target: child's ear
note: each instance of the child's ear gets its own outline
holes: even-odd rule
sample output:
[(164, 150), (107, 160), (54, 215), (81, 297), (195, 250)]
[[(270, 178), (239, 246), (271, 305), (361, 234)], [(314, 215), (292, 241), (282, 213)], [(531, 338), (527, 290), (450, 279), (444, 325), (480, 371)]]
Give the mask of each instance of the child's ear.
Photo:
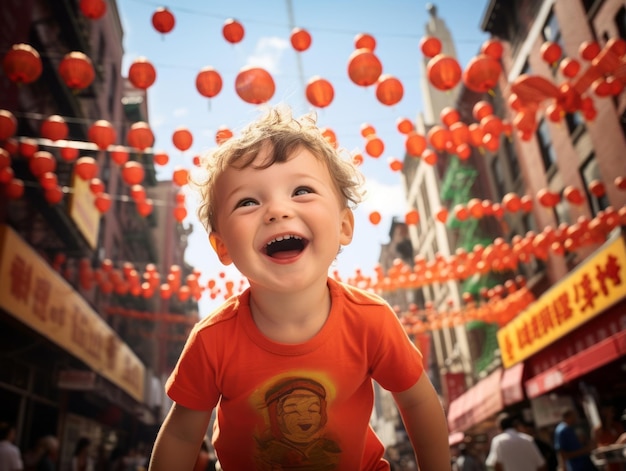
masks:
[(209, 240), (221, 263), (225, 265), (228, 265), (232, 263), (232, 259), (231, 259), (227, 249), (220, 236), (215, 232), (211, 232), (209, 235)]
[(343, 211), (341, 226), (340, 231), (340, 244), (343, 246), (349, 245), (352, 240), (353, 236), (354, 228), (354, 214), (350, 208), (345, 208)]

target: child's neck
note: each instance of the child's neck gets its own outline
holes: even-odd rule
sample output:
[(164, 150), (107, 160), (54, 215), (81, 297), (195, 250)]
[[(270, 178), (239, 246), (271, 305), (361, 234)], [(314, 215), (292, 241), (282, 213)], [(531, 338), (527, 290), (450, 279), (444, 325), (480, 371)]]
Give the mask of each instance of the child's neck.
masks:
[(310, 339), (320, 331), (326, 321), (330, 311), (331, 303), (329, 288), (325, 285), (313, 286), (304, 291), (288, 293), (269, 293), (262, 290), (253, 290), (250, 299), (250, 307), (253, 319), (258, 329), (267, 337), (277, 342), (291, 344), (301, 343)]

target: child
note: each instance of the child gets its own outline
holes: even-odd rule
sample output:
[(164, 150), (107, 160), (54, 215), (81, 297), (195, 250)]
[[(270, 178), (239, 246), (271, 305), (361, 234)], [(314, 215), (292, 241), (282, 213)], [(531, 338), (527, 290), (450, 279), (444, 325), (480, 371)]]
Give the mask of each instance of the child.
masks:
[(323, 137), (311, 115), (295, 120), (286, 107), (277, 107), (215, 150), (207, 165), (208, 177), (201, 189), (200, 219), (206, 222), (210, 241), (223, 265), (233, 263), (249, 282), (249, 288), (196, 325), (165, 388), (174, 403), (157, 436), (149, 470), (192, 470), (213, 409), (218, 407), (212, 442), (224, 471), (259, 470), (389, 470), (389, 465), (382, 457), (385, 450), (369, 425), (373, 404), (373, 380), (393, 393), (422, 471), (450, 470), (446, 422), (442, 407), (421, 363), (421, 356), (404, 331), (390, 307), (380, 298), (328, 278), (328, 269), (342, 246), (351, 243), (354, 223), (352, 209), (361, 199), (359, 174)]

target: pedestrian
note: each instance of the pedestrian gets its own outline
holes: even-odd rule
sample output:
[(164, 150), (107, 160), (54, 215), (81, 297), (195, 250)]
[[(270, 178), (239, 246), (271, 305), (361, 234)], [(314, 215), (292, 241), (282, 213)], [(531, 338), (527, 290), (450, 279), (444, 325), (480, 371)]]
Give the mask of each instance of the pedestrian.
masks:
[(545, 460), (530, 436), (518, 432), (515, 427), (516, 419), (507, 413), (502, 413), (498, 416), (497, 421), (500, 433), (492, 438), (489, 453), (486, 460), (486, 465), (493, 468), (497, 471), (546, 471), (546, 465)]
[(14, 444), (16, 431), (14, 426), (7, 422), (0, 422), (0, 471), (21, 471), (24, 467), (20, 449)]
[(295, 120), (286, 106), (278, 106), (221, 145), (206, 159), (207, 180), (201, 183), (200, 217), (210, 232), (209, 239), (222, 264), (234, 264), (250, 284), (246, 291), (229, 299), (223, 306), (194, 327), (165, 389), (174, 402), (156, 438), (149, 470), (191, 470), (215, 407), (218, 415), (212, 441), (220, 464), (226, 471), (250, 469), (390, 469), (383, 457), (384, 447), (369, 424), (373, 401), (373, 379), (393, 394), (422, 471), (451, 470), (446, 419), (439, 399), (423, 367), (421, 356), (389, 305), (377, 296), (343, 284), (327, 276), (341, 246), (351, 243), (354, 225), (353, 206), (360, 202), (362, 178), (350, 160), (324, 138), (312, 113)]
[(558, 458), (556, 452), (550, 442), (547, 441), (540, 437), (539, 433), (535, 429), (534, 424), (525, 422), (520, 419), (516, 424), (516, 429), (521, 433), (528, 435), (533, 441), (546, 461), (546, 471), (558, 471)]
[(86, 437), (81, 437), (77, 442), (74, 450), (71, 462), (71, 471), (94, 471), (94, 463), (92, 458), (90, 455), (90, 450), (91, 440)]
[(576, 415), (573, 409), (567, 408), (562, 412), (562, 420), (556, 427), (554, 433), (554, 445), (565, 471), (596, 471), (597, 469), (590, 457), (590, 453), (594, 448), (593, 443), (590, 442), (585, 445), (582, 444), (573, 425), (576, 423)]
[(59, 441), (54, 435), (46, 435), (39, 440), (37, 446), (39, 458), (35, 467), (35, 471), (57, 471), (57, 466), (59, 447)]
[(459, 446), (459, 454), (456, 459), (454, 471), (484, 471), (485, 467), (481, 461), (476, 457), (474, 449), (472, 443), (461, 443)]

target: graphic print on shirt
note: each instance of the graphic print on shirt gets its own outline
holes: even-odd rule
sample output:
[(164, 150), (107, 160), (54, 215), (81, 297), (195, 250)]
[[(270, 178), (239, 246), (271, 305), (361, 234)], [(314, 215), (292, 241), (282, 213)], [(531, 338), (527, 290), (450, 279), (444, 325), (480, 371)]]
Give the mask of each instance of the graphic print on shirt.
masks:
[(257, 469), (265, 470), (337, 470), (341, 451), (338, 443), (326, 434), (327, 414), (327, 390), (321, 383), (310, 378), (300, 377), (283, 377), (269, 385), (264, 397), (264, 411), (267, 415), (266, 420), (269, 425), (256, 439), (257, 443), (256, 457)]

